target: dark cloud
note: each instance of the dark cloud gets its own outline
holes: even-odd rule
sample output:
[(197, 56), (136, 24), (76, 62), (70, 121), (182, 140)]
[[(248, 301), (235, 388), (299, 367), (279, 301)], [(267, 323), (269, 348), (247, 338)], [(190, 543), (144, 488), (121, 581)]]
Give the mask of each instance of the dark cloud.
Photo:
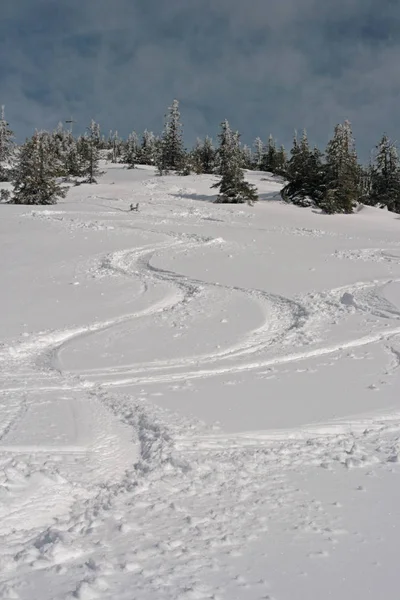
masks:
[(307, 127), (313, 141), (324, 145), (334, 124), (347, 118), (352, 120), (359, 147), (364, 157), (385, 129), (396, 139), (400, 122), (397, 107), (400, 78), (397, 65), (400, 61), (400, 4), (390, 0), (337, 0), (330, 2), (311, 0), (191, 0), (172, 0), (168, 3), (157, 0), (58, 0), (57, 4), (51, 0), (6, 0), (0, 23), (0, 89), (9, 119), (21, 137), (29, 134), (34, 127), (50, 128), (73, 113), (82, 128), (92, 117), (99, 120), (105, 130), (116, 128), (124, 134), (133, 128), (139, 131), (146, 127), (161, 130), (164, 111), (174, 96), (180, 99), (188, 144), (198, 135), (215, 132), (219, 122), (227, 116), (248, 142), (257, 135), (267, 136), (271, 132), (283, 142), (290, 142), (293, 129)]

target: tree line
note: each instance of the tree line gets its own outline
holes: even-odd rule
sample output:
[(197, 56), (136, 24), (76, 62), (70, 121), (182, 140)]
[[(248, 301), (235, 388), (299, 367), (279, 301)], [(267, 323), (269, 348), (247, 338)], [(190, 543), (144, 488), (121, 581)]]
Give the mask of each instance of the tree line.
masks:
[(258, 199), (256, 188), (245, 180), (245, 170), (265, 171), (282, 178), (282, 200), (300, 206), (316, 206), (328, 214), (353, 212), (359, 203), (383, 207), (400, 214), (400, 162), (395, 144), (385, 134), (376, 147), (371, 162), (366, 166), (359, 162), (350, 123), (338, 124), (324, 152), (310, 145), (305, 131), (299, 136), (295, 133), (292, 146), (288, 154), (283, 146), (279, 147), (271, 134), (265, 144), (259, 136), (251, 147), (242, 144), (239, 133), (231, 128), (227, 120), (222, 121), (216, 147), (209, 136), (197, 140), (193, 148), (185, 149), (178, 101), (174, 100), (165, 117), (165, 124), (161, 136), (145, 130), (140, 136), (134, 131), (125, 139), (112, 131), (106, 136), (102, 134), (99, 124), (92, 120), (84, 134), (75, 136), (60, 124), (53, 132), (37, 131), (20, 147), (16, 146), (13, 133), (6, 119), (3, 106), (0, 116), (0, 181), (12, 181), (13, 192), (2, 190), (0, 199), (16, 204), (53, 204), (66, 194), (65, 182), (95, 184), (100, 174), (100, 158), (105, 158), (114, 163), (123, 163), (129, 170), (138, 165), (153, 165), (161, 176), (172, 171), (182, 176), (193, 174), (209, 174), (219, 176), (214, 186), (220, 190), (215, 201), (221, 203), (247, 203), (253, 205)]

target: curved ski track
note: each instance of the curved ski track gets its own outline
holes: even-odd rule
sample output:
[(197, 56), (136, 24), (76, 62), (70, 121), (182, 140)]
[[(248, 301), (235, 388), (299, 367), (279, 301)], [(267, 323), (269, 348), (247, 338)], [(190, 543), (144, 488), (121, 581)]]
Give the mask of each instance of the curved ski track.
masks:
[[(186, 252), (202, 246), (225, 243), (222, 239), (172, 232), (162, 233), (173, 240), (119, 251), (101, 257), (93, 270), (98, 274), (108, 273), (139, 278), (142, 283), (142, 294), (147, 295), (150, 284), (161, 282), (171, 289), (169, 294), (140, 310), (112, 319), (69, 330), (51, 332), (0, 350), (0, 362), (13, 368), (15, 364), (24, 362), (24, 378), (32, 383), (38, 378), (38, 367), (44, 378), (38, 389), (57, 389), (61, 385), (51, 381), (51, 370), (67, 376), (62, 388), (89, 387), (97, 384), (106, 387), (182, 381), (253, 370), (330, 354), (347, 349), (387, 340), (400, 334), (400, 327), (385, 328), (367, 335), (328, 345), (321, 344), (320, 335), (330, 318), (348, 314), (349, 310), (354, 309), (385, 319), (400, 320), (400, 310), (382, 297), (379, 292), (387, 285), (398, 280), (390, 279), (359, 282), (321, 293), (311, 293), (292, 299), (255, 289), (248, 289), (190, 278), (172, 271), (153, 266), (151, 260), (157, 252), (171, 250)], [(176, 311), (191, 299), (205, 293), (214, 294), (241, 294), (259, 305), (265, 317), (261, 326), (251, 331), (236, 343), (217, 352), (167, 360), (160, 360), (117, 367), (91, 369), (69, 374), (63, 370), (59, 353), (78, 340), (111, 329), (120, 324), (168, 311)], [(341, 303), (341, 296), (346, 293), (355, 297), (351, 308)], [(285, 353), (284, 348), (288, 345), (300, 348), (295, 352)], [(26, 388), (15, 386), (3, 388), (3, 392)], [(300, 349), (304, 344), (317, 346), (306, 350)], [(138, 228), (143, 231), (161, 234), (157, 230)], [(246, 358), (255, 355), (261, 356), (257, 360)], [(15, 370), (8, 375), (15, 381)], [(28, 371), (25, 366), (31, 362), (31, 367)], [(8, 373), (3, 372), (3, 382)]]
[[(363, 346), (400, 335), (400, 327), (384, 328), (377, 332), (338, 343), (286, 354), (282, 352), (286, 345), (297, 346), (318, 342), (318, 337), (330, 319), (339, 315), (345, 315), (355, 309), (382, 318), (400, 320), (400, 310), (382, 297), (380, 293), (386, 285), (399, 280), (391, 279), (360, 282), (321, 293), (310, 293), (294, 300), (260, 290), (253, 290), (190, 278), (181, 274), (153, 266), (151, 260), (159, 247), (145, 252), (140, 252), (128, 250), (111, 255), (107, 260), (108, 266), (118, 272), (128, 274), (134, 273), (143, 279), (150, 278), (177, 287), (181, 295), (181, 299), (164, 310), (179, 310), (179, 306), (189, 298), (204, 292), (204, 287), (214, 293), (242, 294), (259, 304), (265, 315), (263, 325), (249, 333), (236, 343), (217, 352), (202, 355), (166, 360), (156, 360), (146, 363), (80, 371), (79, 375), (84, 379), (98, 378), (100, 384), (105, 387), (171, 382), (209, 377), (231, 373), (237, 373), (334, 353), (344, 349)], [(190, 240), (185, 244), (180, 236), (179, 242), (159, 249), (175, 248), (179, 251), (195, 248), (203, 244), (220, 243), (220, 239), (199, 238), (199, 236), (181, 236)], [(341, 297), (346, 293), (354, 296), (353, 305), (347, 308), (341, 301)], [(251, 355), (260, 355), (270, 350), (275, 355), (255, 360), (243, 359)], [(237, 359), (242, 360), (233, 364), (224, 364)], [(58, 353), (64, 348), (64, 344), (57, 348)], [(137, 318), (133, 314), (125, 319)], [(220, 362), (222, 366), (211, 366)], [(180, 372), (170, 373), (175, 370)]]

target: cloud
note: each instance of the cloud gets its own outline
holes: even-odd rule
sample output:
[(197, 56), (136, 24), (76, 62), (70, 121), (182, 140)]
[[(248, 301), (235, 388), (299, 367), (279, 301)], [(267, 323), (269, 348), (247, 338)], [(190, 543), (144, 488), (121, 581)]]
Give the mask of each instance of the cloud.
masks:
[(400, 6), (392, 0), (384, 0), (377, 5), (374, 0), (337, 0), (333, 3), (314, 0), (190, 0), (171, 0), (167, 3), (156, 0), (58, 0), (22, 0), (12, 3), (7, 0), (0, 23), (0, 70), (1, 102), (6, 104), (7, 116), (21, 139), (36, 127), (51, 128), (72, 114), (82, 130), (92, 117), (101, 122), (104, 131), (117, 128), (122, 134), (148, 127), (158, 132), (162, 127), (164, 111), (174, 97), (180, 99), (187, 143), (192, 143), (196, 135), (215, 134), (220, 121), (227, 117), (248, 143), (258, 135), (265, 137), (271, 132), (281, 141), (290, 143), (294, 128), (307, 127), (314, 142), (324, 145), (336, 123), (348, 117), (352, 121), (361, 155), (365, 158), (384, 130), (396, 139), (400, 122), (396, 105), (400, 84), (397, 66), (400, 60)]

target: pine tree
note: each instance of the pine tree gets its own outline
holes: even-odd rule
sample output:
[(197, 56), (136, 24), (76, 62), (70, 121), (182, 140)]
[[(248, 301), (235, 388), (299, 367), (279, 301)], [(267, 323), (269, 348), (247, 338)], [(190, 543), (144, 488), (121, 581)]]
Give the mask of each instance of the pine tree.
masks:
[(322, 156), (318, 149), (310, 150), (308, 139), (307, 132), (303, 130), (302, 139), (298, 142), (297, 131), (295, 134), (291, 151), (291, 157), (287, 164), (286, 171), (286, 175), (288, 183), (281, 192), (282, 198), (295, 204), (301, 206), (309, 206), (314, 203), (318, 204), (323, 190), (323, 175)]
[(191, 169), (194, 173), (199, 175), (204, 173), (203, 166), (202, 154), (203, 148), (203, 141), (199, 138), (197, 138), (196, 143), (193, 149), (188, 155), (190, 161)]
[(253, 165), (255, 170), (262, 170), (264, 160), (265, 150), (264, 144), (259, 136), (255, 140), (253, 145), (254, 147)]
[(373, 165), (371, 173), (371, 186), (369, 199), (369, 203), (374, 205), (381, 204), (385, 205), (392, 212), (400, 213), (400, 162), (395, 144), (385, 134), (376, 148), (376, 154), (375, 165)]
[(118, 162), (122, 154), (123, 142), (119, 136), (118, 131), (112, 132), (110, 130), (107, 146), (111, 152), (109, 158), (113, 164), (118, 163)]
[(372, 158), (367, 165), (361, 167), (360, 187), (361, 191), (360, 198), (360, 202), (366, 205), (376, 205), (376, 199), (372, 195), (372, 180), (374, 168)]
[(243, 169), (241, 165), (242, 161), (242, 155), (240, 145), (240, 136), (237, 132), (233, 133), (226, 119), (221, 125), (221, 131), (218, 137), (220, 142), (218, 152), (220, 181), (213, 185), (214, 188), (219, 188), (219, 194), (216, 200), (217, 203), (247, 203), (252, 206), (258, 199), (257, 192), (255, 186), (245, 181)]
[(237, 147), (239, 141), (237, 137), (231, 129), (228, 121), (226, 120), (220, 124), (221, 130), (219, 134), (218, 133), (219, 145), (216, 154), (216, 173), (221, 176), (229, 170), (229, 167), (233, 157), (238, 157), (239, 153)]
[(242, 162), (242, 167), (245, 169), (251, 170), (253, 167), (253, 157), (251, 148), (247, 145), (245, 145), (241, 148)]
[(101, 134), (100, 125), (97, 123), (92, 119), (90, 124), (88, 128), (87, 129), (89, 133), (91, 141), (94, 147), (98, 148), (99, 150), (102, 143), (102, 139)]
[(206, 136), (205, 140), (198, 138), (194, 147), (191, 152), (187, 154), (186, 163), (191, 165), (190, 166), (191, 171), (197, 174), (213, 174), (215, 170), (216, 151), (215, 151), (211, 137)]
[(138, 164), (150, 165), (154, 165), (156, 161), (157, 149), (157, 139), (153, 132), (151, 132), (146, 129), (142, 135), (142, 139), (141, 146), (138, 153)]
[(79, 153), (77, 141), (74, 137), (71, 132), (67, 132), (65, 140), (64, 155), (64, 168), (67, 176), (74, 177), (82, 177), (84, 173), (84, 167)]
[(74, 141), (72, 134), (64, 129), (63, 124), (60, 122), (55, 130), (50, 135), (50, 139), (53, 153), (57, 162), (59, 170), (58, 172), (58, 176), (67, 178), (74, 173), (70, 173), (68, 156), (71, 149), (71, 139)]
[(59, 176), (67, 178), (72, 177), (79, 177), (83, 175), (83, 168), (82, 159), (79, 153), (78, 143), (71, 131), (65, 130), (62, 123), (59, 123), (57, 127), (51, 134), (51, 142), (54, 154), (59, 164)]
[(122, 158), (122, 162), (128, 165), (128, 169), (133, 169), (137, 163), (138, 159), (139, 151), (139, 141), (136, 132), (132, 132), (128, 137), (127, 141), (126, 141)]
[(102, 172), (99, 167), (100, 156), (100, 152), (99, 148), (100, 140), (99, 134), (100, 130), (98, 125), (92, 120), (90, 125), (87, 129), (87, 133), (79, 138), (77, 147), (78, 149), (79, 158), (82, 168), (82, 175), (89, 184), (98, 183), (96, 178), (102, 174)]
[(11, 201), (14, 204), (41, 205), (55, 204), (58, 198), (63, 198), (66, 194), (66, 189), (61, 187), (57, 181), (57, 176), (59, 169), (59, 165), (56, 157), (54, 153), (54, 148), (50, 134), (46, 132), (36, 132), (30, 140), (29, 138), (21, 148), (13, 180), (13, 197)]
[(286, 175), (287, 169), (287, 161), (288, 163), (285, 147), (281, 145), (276, 154), (275, 174), (283, 177)]
[(157, 166), (160, 173), (166, 173), (170, 170), (177, 170), (181, 169), (184, 162), (185, 152), (183, 145), (183, 136), (182, 125), (180, 121), (179, 103), (178, 100), (174, 100), (166, 116), (165, 127), (161, 139), (161, 143), (157, 159)]
[(276, 170), (277, 164), (277, 154), (276, 143), (272, 135), (270, 135), (268, 141), (263, 157), (262, 166), (261, 170), (273, 173), (274, 174)]
[(189, 152), (185, 152), (180, 168), (175, 173), (182, 176), (188, 176), (194, 173), (199, 174), (197, 170), (201, 166), (197, 163), (196, 165), (196, 157), (193, 150)]
[(206, 136), (203, 143), (202, 150), (202, 154), (203, 172), (206, 174), (212, 174), (215, 172), (216, 160), (216, 151), (214, 147), (212, 138)]
[(216, 151), (213, 145), (213, 140), (208, 136), (206, 136), (201, 144), (199, 152), (199, 156), (202, 166), (202, 173), (207, 174), (212, 174), (215, 172), (216, 164)]
[(308, 194), (315, 204), (319, 207), (323, 201), (326, 191), (326, 169), (323, 160), (325, 155), (315, 146), (308, 156), (308, 169), (309, 173), (308, 178)]
[(320, 206), (328, 213), (352, 213), (355, 206), (361, 197), (361, 170), (358, 163), (354, 140), (350, 124), (347, 120), (344, 124), (340, 124), (335, 127), (334, 137), (328, 144), (326, 152), (326, 190), (325, 198), (321, 201)]
[(10, 128), (8, 123), (5, 118), (5, 109), (2, 105), (0, 115), (0, 181), (9, 181), (12, 174), (11, 171), (12, 161), (15, 149), (14, 140), (14, 135)]

